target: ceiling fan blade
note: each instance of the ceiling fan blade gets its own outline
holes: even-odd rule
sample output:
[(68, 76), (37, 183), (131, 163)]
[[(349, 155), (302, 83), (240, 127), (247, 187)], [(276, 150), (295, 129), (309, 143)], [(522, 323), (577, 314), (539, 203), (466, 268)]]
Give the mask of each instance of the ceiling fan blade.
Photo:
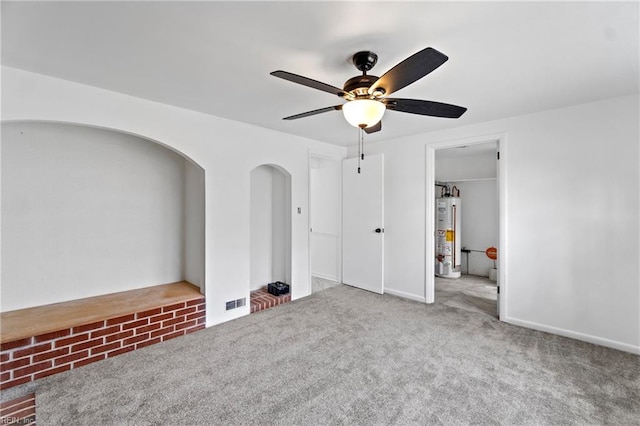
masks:
[(384, 93), (388, 95), (407, 86), (430, 73), (447, 61), (448, 57), (442, 53), (430, 47), (418, 52), (401, 62), (381, 76), (368, 90), (369, 95), (373, 95), (376, 90), (380, 88), (384, 89)]
[(342, 89), (302, 76), (284, 71), (279, 70), (269, 73), (273, 76), (281, 78), (285, 80), (289, 81), (309, 87), (326, 92), (342, 97), (345, 93)]
[(466, 112), (467, 108), (459, 106), (432, 101), (410, 99), (392, 98), (387, 98), (382, 100), (386, 105), (387, 109), (408, 113), (438, 117), (449, 118), (458, 118)]
[(370, 127), (364, 129), (364, 131), (368, 134), (374, 133), (380, 131), (382, 128), (382, 121), (379, 121), (378, 123)]
[(342, 110), (342, 105), (337, 105), (335, 106), (327, 107), (302, 113), (290, 116), (283, 118), (283, 120), (292, 120), (307, 117), (318, 114), (336, 110)]

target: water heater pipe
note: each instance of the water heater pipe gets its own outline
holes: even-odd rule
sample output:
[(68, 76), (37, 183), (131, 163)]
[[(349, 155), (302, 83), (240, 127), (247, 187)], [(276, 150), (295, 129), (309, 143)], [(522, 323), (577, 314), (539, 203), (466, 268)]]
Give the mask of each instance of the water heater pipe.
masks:
[(456, 265), (456, 242), (457, 236), (456, 231), (457, 233), (456, 226), (456, 219), (457, 209), (455, 204), (452, 205), (453, 219), (453, 241), (452, 264), (452, 268), (455, 269)]

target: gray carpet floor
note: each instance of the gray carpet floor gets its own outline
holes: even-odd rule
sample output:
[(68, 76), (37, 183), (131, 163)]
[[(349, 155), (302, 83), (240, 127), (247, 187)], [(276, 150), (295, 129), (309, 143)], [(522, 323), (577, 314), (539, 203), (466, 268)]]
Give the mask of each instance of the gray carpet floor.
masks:
[(460, 309), (483, 313), (498, 318), (497, 307), (497, 284), (487, 277), (470, 275), (463, 274), (459, 279), (452, 279), (435, 277), (435, 298), (436, 302)]
[(487, 315), (453, 308), (442, 304), (427, 305), (387, 295), (381, 296), (342, 285), (283, 305), (169, 341), (37, 381), (16, 391), (36, 390), (38, 425), (86, 424), (97, 425), (231, 425), (235, 424), (286, 425), (353, 425), (471, 424), (640, 425), (640, 356), (502, 323)]

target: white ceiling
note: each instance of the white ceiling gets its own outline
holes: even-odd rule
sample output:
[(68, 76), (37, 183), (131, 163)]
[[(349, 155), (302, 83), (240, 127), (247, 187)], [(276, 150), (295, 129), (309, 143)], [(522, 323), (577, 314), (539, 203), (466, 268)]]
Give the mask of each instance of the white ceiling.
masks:
[(369, 73), (379, 76), (403, 59), (431, 45), (451, 58), (444, 65), (414, 84), (394, 93), (394, 97), (425, 99), (466, 106), (469, 111), (458, 120), (435, 118), (389, 111), (383, 120), (383, 131), (366, 137), (370, 142), (571, 105), (639, 92), (639, 2), (616, 3), (608, 2), (312, 2), (2, 2), (2, 64), (78, 82), (339, 145), (354, 145), (358, 134), (337, 111), (293, 121), (283, 121), (281, 117), (342, 103), (341, 98), (270, 76), (269, 72), (281, 69), (341, 87), (347, 79), (360, 73), (348, 62), (353, 52), (370, 49), (379, 55), (378, 65)]

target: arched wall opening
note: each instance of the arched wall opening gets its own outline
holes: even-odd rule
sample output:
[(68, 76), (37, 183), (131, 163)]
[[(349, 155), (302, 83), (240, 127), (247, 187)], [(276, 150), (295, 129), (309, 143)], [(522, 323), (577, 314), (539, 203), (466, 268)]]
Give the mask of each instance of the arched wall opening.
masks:
[(291, 174), (280, 166), (264, 164), (251, 170), (250, 183), (251, 187), (250, 196), (250, 290), (254, 291), (262, 288), (273, 282), (278, 281), (291, 284)]
[(158, 142), (117, 131), (74, 124), (29, 122), (4, 122), (2, 128), (2, 229), (3, 245), (2, 268), (2, 312), (185, 280), (195, 285), (204, 293), (205, 274), (204, 239), (204, 170), (192, 161)]

